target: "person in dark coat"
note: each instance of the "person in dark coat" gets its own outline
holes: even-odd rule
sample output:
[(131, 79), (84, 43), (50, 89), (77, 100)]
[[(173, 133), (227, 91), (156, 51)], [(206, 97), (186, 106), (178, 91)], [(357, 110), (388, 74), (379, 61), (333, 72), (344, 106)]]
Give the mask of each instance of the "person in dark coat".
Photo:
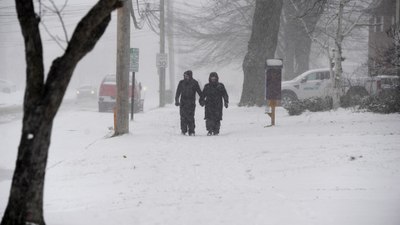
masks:
[(175, 99), (175, 105), (180, 107), (180, 113), (181, 131), (184, 136), (188, 132), (190, 136), (195, 136), (195, 121), (194, 117), (196, 104), (196, 91), (201, 98), (202, 93), (198, 82), (193, 78), (193, 74), (191, 70), (189, 70), (184, 72), (184, 79), (179, 82), (176, 92)]
[(227, 109), (229, 102), (229, 98), (226, 90), (224, 84), (219, 82), (218, 74), (216, 72), (212, 72), (209, 76), (209, 83), (204, 86), (202, 98), (200, 100), (200, 105), (203, 106), (205, 105), (205, 112), (206, 128), (208, 132), (207, 136), (214, 135), (218, 135), (220, 131), (220, 121), (222, 120), (223, 104)]

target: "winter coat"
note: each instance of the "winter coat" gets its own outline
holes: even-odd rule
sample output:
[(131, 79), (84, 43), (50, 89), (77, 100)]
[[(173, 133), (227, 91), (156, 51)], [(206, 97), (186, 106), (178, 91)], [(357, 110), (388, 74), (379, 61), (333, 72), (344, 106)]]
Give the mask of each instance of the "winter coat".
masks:
[(199, 84), (197, 81), (190, 77), (190, 79), (188, 80), (181, 80), (178, 85), (176, 92), (175, 98), (175, 102), (178, 103), (181, 108), (190, 109), (190, 110), (194, 110), (196, 105), (195, 100), (196, 102), (196, 91), (201, 97), (202, 93)]
[(223, 83), (215, 82), (217, 83), (208, 82), (210, 83), (206, 84), (203, 90), (203, 95), (201, 99), (200, 100), (201, 105), (205, 105), (205, 119), (218, 120), (216, 121), (222, 120), (223, 108), (223, 101), (221, 100), (224, 100), (224, 104), (227, 106), (229, 102), (229, 98), (227, 92)]

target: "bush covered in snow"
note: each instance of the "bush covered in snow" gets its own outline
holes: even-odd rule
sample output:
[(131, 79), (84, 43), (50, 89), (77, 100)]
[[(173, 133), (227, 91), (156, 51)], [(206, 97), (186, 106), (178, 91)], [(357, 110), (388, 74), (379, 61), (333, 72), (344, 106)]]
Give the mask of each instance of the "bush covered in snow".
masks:
[(388, 90), (381, 92), (379, 95), (366, 97), (367, 98), (362, 99), (359, 109), (364, 109), (371, 112), (388, 114), (389, 113), (399, 113), (400, 111), (400, 87), (395, 88), (397, 89)]
[(332, 99), (330, 98), (320, 98), (315, 97), (313, 98), (309, 98), (309, 99), (293, 101), (287, 108), (289, 115), (299, 115), (303, 113), (304, 111), (308, 110), (312, 112), (327, 111), (332, 109)]
[(298, 100), (294, 101), (293, 101), (286, 107), (286, 111), (287, 109), (289, 115), (293, 116), (294, 115), (298, 115), (302, 114), (305, 110), (305, 107), (302, 101)]
[(355, 107), (360, 105), (364, 98), (365, 99), (369, 97), (367, 96), (353, 95), (347, 94), (340, 98), (340, 106), (344, 108)]

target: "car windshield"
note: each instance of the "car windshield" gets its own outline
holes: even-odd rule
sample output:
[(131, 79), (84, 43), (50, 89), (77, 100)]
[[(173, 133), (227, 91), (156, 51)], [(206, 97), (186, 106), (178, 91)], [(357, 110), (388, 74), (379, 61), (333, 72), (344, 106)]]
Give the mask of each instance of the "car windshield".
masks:
[(93, 87), (89, 85), (85, 86), (82, 86), (78, 88), (81, 90), (89, 90), (93, 89)]
[[(114, 75), (109, 75), (105, 77), (104, 82), (106, 84), (116, 84), (116, 76)], [(129, 76), (129, 84), (133, 83), (132, 82), (132, 76)]]
[(108, 83), (115, 84), (116, 82), (116, 76), (106, 76), (104, 80), (104, 83)]
[[(321, 71), (315, 70), (317, 71), (307, 71), (302, 74), (298, 76), (293, 79), (295, 81), (299, 81), (305, 78), (308, 80), (318, 80), (329, 79), (330, 75), (330, 72), (325, 70), (319, 70)], [(305, 76), (306, 72), (308, 75)]]

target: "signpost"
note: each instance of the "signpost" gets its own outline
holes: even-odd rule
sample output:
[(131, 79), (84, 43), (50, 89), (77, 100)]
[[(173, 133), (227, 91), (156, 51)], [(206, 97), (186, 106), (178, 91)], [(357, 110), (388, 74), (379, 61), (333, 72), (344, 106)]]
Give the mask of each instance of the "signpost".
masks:
[(268, 127), (276, 125), (275, 124), (275, 107), (277, 106), (277, 102), (281, 99), (281, 91), (282, 73), (283, 63), (281, 59), (267, 59), (266, 62), (265, 73), (266, 71), (265, 78), (265, 95), (267, 102), (267, 112), (266, 112), (271, 118), (271, 123)]
[(159, 86), (160, 84), (159, 93), (160, 107), (164, 107), (166, 102), (165, 94), (166, 92), (166, 79), (165, 75), (166, 69), (168, 62), (167, 54), (162, 50), (160, 54), (159, 52), (156, 56), (156, 63), (159, 73)]
[(138, 72), (139, 70), (139, 48), (130, 48), (130, 72), (132, 72), (131, 97), (131, 120), (133, 120), (134, 114), (134, 107), (135, 89), (135, 72)]
[(168, 55), (165, 53), (158, 53), (156, 56), (156, 66), (159, 68), (166, 68), (168, 64)]
[(130, 72), (138, 72), (139, 70), (139, 48), (130, 48)]

